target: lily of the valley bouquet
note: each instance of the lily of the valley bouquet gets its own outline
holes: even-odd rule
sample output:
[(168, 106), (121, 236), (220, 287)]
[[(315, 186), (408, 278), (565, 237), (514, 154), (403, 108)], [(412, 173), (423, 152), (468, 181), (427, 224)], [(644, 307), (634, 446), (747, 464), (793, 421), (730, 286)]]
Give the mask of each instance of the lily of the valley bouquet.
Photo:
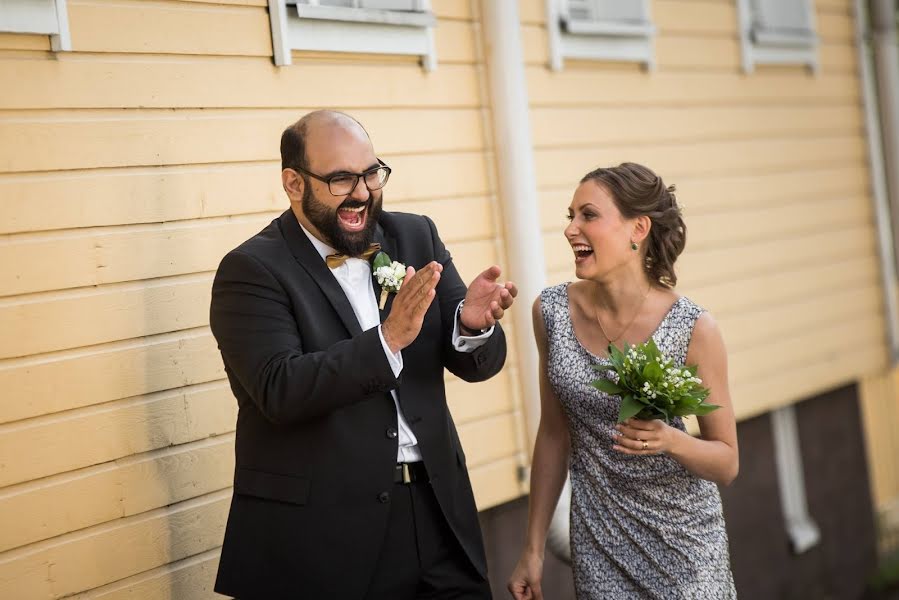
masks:
[(721, 407), (705, 402), (711, 391), (701, 385), (702, 380), (696, 376), (697, 366), (682, 367), (674, 366), (672, 360), (660, 351), (651, 337), (647, 342), (633, 346), (626, 343), (621, 351), (610, 343), (608, 350), (611, 364), (593, 365), (596, 371), (616, 373), (618, 382), (601, 377), (589, 384), (600, 391), (621, 397), (618, 423), (633, 417), (644, 420), (662, 419), (670, 423), (674, 417), (693, 415), (703, 416)]
[(381, 289), (381, 293), (379, 301), (379, 309), (383, 309), (385, 305), (389, 293), (397, 293), (401, 287), (406, 274), (406, 265), (396, 261), (391, 261), (390, 257), (384, 252), (379, 252), (375, 257), (373, 263), (373, 272)]

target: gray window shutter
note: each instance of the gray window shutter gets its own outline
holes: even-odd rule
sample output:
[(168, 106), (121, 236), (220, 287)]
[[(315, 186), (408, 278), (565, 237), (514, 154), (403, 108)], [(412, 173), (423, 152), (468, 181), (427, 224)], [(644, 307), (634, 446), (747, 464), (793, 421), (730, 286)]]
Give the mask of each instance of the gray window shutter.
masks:
[(593, 0), (569, 0), (566, 2), (567, 6), (567, 17), (572, 20), (585, 21), (594, 21), (594, 4)]
[(814, 35), (809, 17), (810, 7), (807, 0), (753, 0), (753, 15), (754, 25), (757, 29), (774, 33), (808, 36)]
[(596, 0), (596, 19), (606, 21), (610, 21), (640, 24), (648, 22), (648, 16), (645, 9), (645, 3), (633, 0)]
[(421, 11), (420, 3), (415, 0), (360, 0), (360, 7), (365, 8), (384, 10), (407, 11)]
[(603, 22), (630, 24), (646, 24), (649, 20), (644, 3), (636, 0), (566, 0), (567, 16), (572, 21)]
[(309, 0), (295, 0), (292, 2), (288, 0), (288, 4), (316, 4), (327, 7), (354, 8), (381, 10), (388, 10), (410, 12), (420, 12), (424, 10), (422, 0), (317, 0), (317, 2), (313, 2)]

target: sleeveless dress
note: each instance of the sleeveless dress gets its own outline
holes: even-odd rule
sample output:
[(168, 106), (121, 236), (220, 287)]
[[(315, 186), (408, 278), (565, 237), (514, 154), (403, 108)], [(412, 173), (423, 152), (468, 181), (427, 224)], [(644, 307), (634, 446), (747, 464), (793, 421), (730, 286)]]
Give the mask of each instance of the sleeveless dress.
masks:
[[(728, 542), (719, 491), (714, 483), (696, 477), (668, 455), (632, 456), (613, 451), (612, 433), (616, 424), (620, 400), (587, 385), (600, 375), (590, 365), (609, 362), (587, 351), (576, 338), (569, 310), (568, 283), (542, 290), (541, 295), (542, 313), (548, 337), (547, 369), (550, 383), (568, 418), (571, 442), (570, 461), (571, 506), (570, 537), (575, 587), (578, 599), (650, 599), (719, 600), (737, 598), (729, 562)], [(693, 328), (703, 309), (683, 296), (677, 300), (652, 336), (659, 348), (677, 364), (683, 366)], [(681, 418), (671, 424), (684, 431)]]

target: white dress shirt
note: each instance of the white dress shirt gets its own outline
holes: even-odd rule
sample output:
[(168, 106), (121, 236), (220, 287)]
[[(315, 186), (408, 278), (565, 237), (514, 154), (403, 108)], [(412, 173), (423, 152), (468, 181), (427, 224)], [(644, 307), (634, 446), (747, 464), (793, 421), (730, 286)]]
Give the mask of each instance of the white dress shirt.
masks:
[[(362, 330), (378, 327), (379, 336), (387, 358), (395, 377), (399, 377), (403, 367), (402, 352), (392, 353), (381, 334), (380, 315), (372, 283), (372, 271), (369, 261), (356, 258), (348, 258), (344, 264), (331, 270), (350, 303)], [(417, 439), (402, 413), (395, 390), (390, 390), (397, 411), (398, 431), (398, 443), (397, 462), (414, 462), (422, 460)], [(463, 336), (459, 334), (459, 309), (457, 306), (452, 342), (457, 351), (469, 353), (482, 346), (493, 333), (494, 327), (477, 336)], [(337, 251), (315, 237), (300, 224), (301, 228), (323, 259)]]

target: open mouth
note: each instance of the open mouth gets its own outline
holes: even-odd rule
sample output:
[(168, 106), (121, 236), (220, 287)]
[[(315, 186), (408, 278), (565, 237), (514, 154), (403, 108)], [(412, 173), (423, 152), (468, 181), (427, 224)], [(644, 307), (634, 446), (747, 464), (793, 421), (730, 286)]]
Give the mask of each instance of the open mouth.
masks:
[(365, 226), (367, 218), (367, 212), (368, 204), (351, 207), (342, 207), (337, 210), (337, 216), (342, 228), (347, 231), (361, 231)]
[(576, 263), (586, 259), (594, 253), (593, 249), (591, 247), (584, 244), (578, 244), (571, 246), (575, 256)]

